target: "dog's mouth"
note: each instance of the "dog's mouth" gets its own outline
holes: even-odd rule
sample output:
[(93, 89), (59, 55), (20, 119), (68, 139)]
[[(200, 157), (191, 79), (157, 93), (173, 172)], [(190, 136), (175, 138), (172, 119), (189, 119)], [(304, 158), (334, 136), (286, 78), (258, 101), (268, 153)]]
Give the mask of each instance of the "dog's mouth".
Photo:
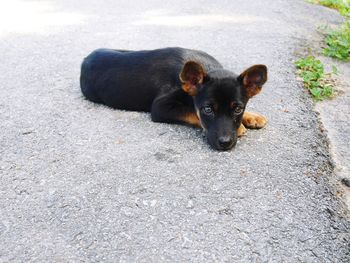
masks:
[(234, 141), (229, 144), (224, 146), (222, 146), (220, 144), (220, 146), (215, 149), (221, 151), (226, 151), (230, 150), (235, 147), (235, 146), (237, 142), (238, 141)]

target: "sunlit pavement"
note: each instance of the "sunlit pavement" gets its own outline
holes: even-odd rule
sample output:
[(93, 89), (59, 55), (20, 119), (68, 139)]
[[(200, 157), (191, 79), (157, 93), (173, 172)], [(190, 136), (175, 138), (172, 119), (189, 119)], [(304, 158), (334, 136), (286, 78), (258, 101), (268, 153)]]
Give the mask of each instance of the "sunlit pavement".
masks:
[[(312, 110), (312, 103), (295, 78), (293, 63), (295, 53), (306, 39), (314, 38), (316, 24), (341, 22), (341, 18), (331, 10), (299, 1), (152, 1), (0, 1), (0, 31), (1, 71), (0, 122), (0, 262), (279, 262), (349, 262), (349, 223), (342, 218), (343, 211), (332, 186), (332, 170), (324, 135), (319, 130), (317, 116)], [(250, 102), (249, 109), (267, 115), (269, 125), (261, 130), (250, 130), (233, 151), (220, 153), (210, 149), (200, 131), (189, 127), (152, 123), (148, 114), (113, 110), (84, 100), (79, 89), (80, 62), (91, 50), (101, 47), (128, 49), (151, 49), (168, 46), (180, 46), (203, 50), (216, 57), (225, 67), (238, 73), (253, 64), (262, 63), (268, 65), (270, 78), (262, 93)]]

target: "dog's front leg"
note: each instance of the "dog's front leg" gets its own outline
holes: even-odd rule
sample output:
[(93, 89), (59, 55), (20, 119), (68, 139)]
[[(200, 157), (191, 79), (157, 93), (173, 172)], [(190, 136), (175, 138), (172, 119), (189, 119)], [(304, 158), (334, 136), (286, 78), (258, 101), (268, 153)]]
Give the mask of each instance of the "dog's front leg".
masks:
[(244, 125), (241, 123), (237, 131), (237, 136), (240, 137), (245, 135), (247, 131)]
[(191, 105), (186, 105), (181, 98), (177, 93), (184, 93), (181, 91), (175, 91), (175, 92), (168, 94), (162, 96), (158, 98), (156, 98), (152, 105), (151, 113), (152, 121), (156, 122), (169, 123), (183, 123), (198, 127), (202, 127), (199, 119), (194, 109)]
[(267, 121), (267, 119), (265, 116), (258, 114), (254, 113), (244, 112), (243, 116), (242, 123), (246, 128), (254, 129), (258, 129), (262, 128), (266, 125)]

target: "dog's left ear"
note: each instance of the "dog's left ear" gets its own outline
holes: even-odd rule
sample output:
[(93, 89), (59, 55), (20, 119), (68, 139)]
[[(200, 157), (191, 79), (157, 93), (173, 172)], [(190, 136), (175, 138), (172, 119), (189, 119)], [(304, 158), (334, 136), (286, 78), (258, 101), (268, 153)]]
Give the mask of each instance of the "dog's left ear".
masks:
[(247, 69), (242, 73), (238, 76), (238, 81), (241, 82), (247, 93), (247, 96), (250, 98), (254, 96), (260, 92), (263, 85), (267, 80), (267, 67), (264, 65), (255, 65)]
[(204, 78), (206, 75), (206, 73), (202, 65), (194, 61), (189, 61), (185, 63), (179, 76), (181, 83), (182, 81), (182, 86), (183, 90), (189, 94), (191, 96), (196, 96), (198, 91), (198, 85), (202, 83), (203, 83)]

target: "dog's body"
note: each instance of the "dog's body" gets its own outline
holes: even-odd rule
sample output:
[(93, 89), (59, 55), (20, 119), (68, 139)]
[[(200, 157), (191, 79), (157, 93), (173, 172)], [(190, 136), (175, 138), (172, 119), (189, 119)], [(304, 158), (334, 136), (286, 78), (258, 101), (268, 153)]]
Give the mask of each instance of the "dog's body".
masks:
[(253, 66), (238, 76), (231, 72), (224, 69), (220, 63), (211, 56), (203, 52), (199, 51), (180, 48), (167, 48), (149, 51), (134, 51), (99, 49), (93, 52), (83, 61), (80, 82), (82, 91), (86, 98), (94, 102), (101, 103), (114, 108), (129, 110), (151, 112), (152, 120), (156, 122), (177, 123), (186, 123), (202, 127), (207, 131), (209, 143), (216, 149), (225, 150), (233, 147), (236, 142), (238, 136), (244, 133), (244, 127), (241, 123), (243, 117), (243, 123), (250, 128), (260, 128), (265, 125), (266, 119), (262, 116), (243, 113), (249, 98), (259, 92), (267, 77), (266, 67), (262, 65)]

